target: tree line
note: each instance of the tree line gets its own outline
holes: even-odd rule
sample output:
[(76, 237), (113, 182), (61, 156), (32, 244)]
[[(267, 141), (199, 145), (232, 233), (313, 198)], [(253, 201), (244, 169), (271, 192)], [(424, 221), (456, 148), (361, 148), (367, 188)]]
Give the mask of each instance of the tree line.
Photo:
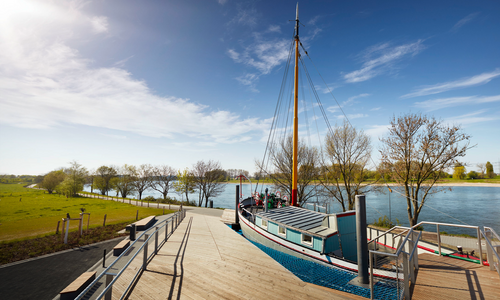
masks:
[(162, 194), (163, 199), (167, 200), (169, 192), (173, 191), (189, 202), (189, 194), (198, 193), (197, 205), (206, 207), (210, 199), (218, 196), (224, 191), (227, 174), (222, 168), (220, 162), (211, 160), (196, 162), (191, 169), (177, 170), (167, 165), (156, 165), (144, 164), (137, 166), (125, 164), (121, 167), (104, 165), (94, 170), (88, 170), (76, 161), (71, 162), (69, 167), (50, 172), (44, 176), (38, 186), (47, 190), (49, 194), (55, 192), (68, 196), (74, 196), (81, 192), (86, 184), (90, 186), (92, 194), (96, 190), (103, 195), (107, 195), (111, 192), (116, 192), (116, 196), (124, 198), (136, 195), (140, 201), (147, 190), (154, 190)]

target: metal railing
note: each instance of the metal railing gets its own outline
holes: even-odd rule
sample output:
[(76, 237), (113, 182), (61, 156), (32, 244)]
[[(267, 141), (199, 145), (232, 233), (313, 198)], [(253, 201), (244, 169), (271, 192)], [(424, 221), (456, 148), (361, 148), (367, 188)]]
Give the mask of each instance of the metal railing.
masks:
[[(415, 270), (418, 270), (418, 253), (416, 251), (422, 232), (417, 233), (410, 227), (406, 235), (394, 253), (392, 253), (377, 251), (376, 245), (377, 240), (385, 236), (396, 228), (393, 228), (389, 230), (369, 241), (368, 244), (374, 242), (375, 250), (369, 250), (370, 278), (370, 295), (371, 299), (374, 299), (374, 280), (373, 275), (374, 263), (376, 266), (377, 255), (381, 256), (394, 258), (395, 262), (396, 275), (395, 282), (397, 291), (397, 299), (402, 299), (404, 296), (407, 300), (411, 299), (410, 286), (410, 280), (413, 285), (416, 279), (415, 274)], [(403, 286), (401, 286), (401, 277), (403, 277)], [(400, 267), (400, 260), (402, 264), (402, 271)], [(393, 238), (393, 246), (394, 244), (394, 236)]]
[[(137, 256), (143, 251), (143, 261), (142, 266), (136, 273), (120, 297), (121, 300), (126, 296), (136, 279), (142, 271), (146, 270), (147, 264), (150, 258), (156, 254), (159, 248), (165, 243), (185, 217), (187, 210), (181, 210), (170, 217), (156, 224), (153, 233), (151, 229), (143, 232), (117, 259), (110, 265), (84, 290), (75, 298), (76, 300), (85, 299), (101, 299), (112, 300), (112, 289), (113, 285)], [(129, 258), (125, 257), (140, 244), (140, 246), (135, 253)], [(159, 245), (159, 233), (164, 228), (164, 237)], [(153, 251), (148, 255), (149, 243), (153, 243), (154, 239)], [(99, 296), (94, 297), (100, 290)]]
[(488, 227), (484, 227), (484, 232), (481, 232), (486, 242), (487, 248), (486, 246), (487, 254), (487, 260), (492, 271), (496, 269), (496, 270), (500, 278), (500, 265), (499, 267), (500, 259), (500, 244), (493, 244), (492, 238), (496, 238), (499, 242), (500, 241), (500, 237), (499, 236), (492, 228)]

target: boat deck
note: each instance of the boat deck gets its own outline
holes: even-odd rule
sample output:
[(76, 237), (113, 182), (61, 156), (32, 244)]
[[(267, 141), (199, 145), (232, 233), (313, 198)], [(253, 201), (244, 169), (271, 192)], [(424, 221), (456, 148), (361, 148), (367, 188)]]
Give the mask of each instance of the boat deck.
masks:
[[(301, 280), (222, 222), (216, 217), (188, 213), (186, 217), (166, 243), (150, 261), (146, 271), (142, 273), (129, 294), (127, 299), (162, 299), (166, 298), (189, 299), (345, 299), (367, 299), (362, 297), (306, 283)], [(130, 281), (133, 273), (140, 267), (143, 257), (135, 259), (113, 287), (113, 299), (118, 299)]]
[(431, 254), (420, 254), (418, 258), (419, 268), (417, 275), (416, 284), (413, 289), (413, 299), (424, 299), (428, 300), (439, 299), (500, 299), (500, 279), (496, 271), (490, 271), (489, 267), (465, 261), (447, 257), (441, 257)]

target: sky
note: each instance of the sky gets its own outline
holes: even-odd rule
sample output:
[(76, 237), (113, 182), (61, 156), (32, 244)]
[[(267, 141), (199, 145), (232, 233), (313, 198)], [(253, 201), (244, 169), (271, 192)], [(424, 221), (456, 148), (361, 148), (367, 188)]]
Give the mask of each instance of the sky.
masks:
[[(253, 173), (256, 169), (254, 160), (263, 156), (279, 93), (294, 29), (296, 1), (175, 0), (163, 1), (100, 0), (90, 1), (54, 1), (2, 0), (0, 6), (0, 174), (43, 174), (76, 161), (91, 170), (104, 165), (142, 164), (168, 165), (178, 169), (188, 168), (200, 160), (219, 160), (224, 169), (244, 169)], [(329, 91), (334, 95), (353, 126), (371, 136), (374, 162), (379, 158), (380, 138), (384, 136), (392, 117), (410, 113), (421, 113), (461, 127), (475, 145), (462, 160), (474, 170), (477, 163), (493, 162), (497, 171), (500, 164), (500, 3), (496, 1), (318, 1), (299, 2), (300, 38), (314, 64), (307, 66), (331, 124), (340, 124), (344, 117)], [(308, 125), (313, 128), (314, 106), (299, 113), (301, 137)], [(305, 88), (301, 103), (311, 103), (309, 90)], [(320, 138), (325, 132), (325, 125), (319, 125)]]

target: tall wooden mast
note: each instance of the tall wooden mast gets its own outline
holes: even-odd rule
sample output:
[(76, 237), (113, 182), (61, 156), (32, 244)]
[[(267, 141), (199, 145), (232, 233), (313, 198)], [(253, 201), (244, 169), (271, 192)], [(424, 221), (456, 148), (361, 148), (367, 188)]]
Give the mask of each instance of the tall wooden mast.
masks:
[(294, 108), (293, 131), (293, 162), (292, 185), (291, 206), (298, 206), (298, 195), (297, 191), (298, 171), (298, 75), (299, 77), (298, 70), (299, 46), (299, 27), (298, 6), (297, 2), (296, 14), (295, 41), (295, 65), (294, 88)]

